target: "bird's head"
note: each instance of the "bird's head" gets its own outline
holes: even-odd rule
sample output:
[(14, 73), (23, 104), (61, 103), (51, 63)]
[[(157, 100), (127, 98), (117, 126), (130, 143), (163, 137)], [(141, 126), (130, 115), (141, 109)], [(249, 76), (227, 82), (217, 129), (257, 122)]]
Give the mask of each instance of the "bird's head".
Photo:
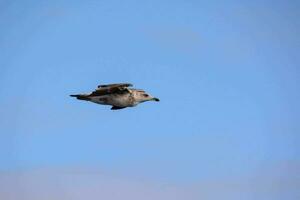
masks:
[(148, 101), (158, 101), (156, 102), (161, 101), (158, 98), (154, 97), (142, 90), (136, 90), (134, 91), (135, 93), (135, 99), (140, 103)]

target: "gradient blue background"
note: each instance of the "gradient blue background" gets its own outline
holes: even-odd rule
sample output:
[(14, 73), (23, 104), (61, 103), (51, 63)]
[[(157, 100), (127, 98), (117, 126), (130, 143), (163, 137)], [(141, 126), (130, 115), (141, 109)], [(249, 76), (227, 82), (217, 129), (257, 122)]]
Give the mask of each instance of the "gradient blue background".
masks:
[[(299, 58), (300, 44), (299, 1), (149, 1), (0, 1), (0, 172), (4, 189), (0, 190), (3, 199), (20, 199), (16, 192), (30, 199), (41, 199), (52, 188), (56, 199), (70, 199), (60, 194), (67, 189), (74, 195), (71, 199), (86, 199), (73, 193), (93, 183), (95, 188), (102, 188), (111, 178), (89, 176), (77, 179), (81, 186), (61, 184), (57, 190), (49, 185), (58, 183), (58, 179), (49, 180), (43, 177), (63, 177), (66, 171), (78, 170), (85, 174), (93, 174), (99, 170), (106, 176), (124, 179), (124, 184), (112, 182), (109, 188), (119, 191), (132, 180), (136, 181), (131, 192), (121, 193), (122, 199), (148, 199), (149, 195), (138, 194), (138, 188), (146, 182), (155, 194), (153, 199), (174, 199), (173, 194), (187, 187), (180, 195), (174, 195), (179, 199), (283, 199), (292, 200), (300, 198), (300, 156), (299, 152), (300, 114), (300, 62)], [(162, 100), (158, 103), (149, 102), (133, 108), (113, 112), (107, 107), (71, 99), (68, 94), (92, 91), (99, 83), (130, 82)], [(160, 187), (161, 183), (176, 185), (174, 192)], [(91, 192), (82, 191), (92, 195), (89, 199), (99, 199), (103, 193)], [(108, 194), (105, 199), (119, 199)], [(208, 184), (207, 194), (203, 196), (203, 190)], [(40, 191), (33, 189), (38, 185), (42, 185)], [(102, 185), (97, 183), (100, 179), (105, 181)], [(73, 178), (65, 177), (63, 183)], [(77, 171), (72, 177), (78, 177)]]

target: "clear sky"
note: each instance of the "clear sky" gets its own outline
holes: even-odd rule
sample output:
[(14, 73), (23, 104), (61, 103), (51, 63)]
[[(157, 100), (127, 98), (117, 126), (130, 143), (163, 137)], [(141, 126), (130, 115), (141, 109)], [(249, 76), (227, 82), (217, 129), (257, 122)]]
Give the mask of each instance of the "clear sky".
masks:
[[(177, 1), (154, 0), (150, 1), (116, 1), (112, 0), (92, 1), (40, 1), (2, 0), (0, 6), (0, 199), (24, 200), (54, 199), (63, 200), (100, 199), (115, 200), (120, 198), (127, 200), (162, 199), (167, 200), (180, 199), (201, 200), (224, 199), (236, 200), (245, 199), (270, 200), (278, 199), (295, 200), (300, 198), (300, 91), (300, 44), (299, 1), (257, 1), (216, 1)], [(97, 85), (115, 82), (129, 82), (159, 98), (161, 102), (148, 102), (134, 108), (112, 111), (108, 107), (72, 99), (69, 94), (93, 91)]]

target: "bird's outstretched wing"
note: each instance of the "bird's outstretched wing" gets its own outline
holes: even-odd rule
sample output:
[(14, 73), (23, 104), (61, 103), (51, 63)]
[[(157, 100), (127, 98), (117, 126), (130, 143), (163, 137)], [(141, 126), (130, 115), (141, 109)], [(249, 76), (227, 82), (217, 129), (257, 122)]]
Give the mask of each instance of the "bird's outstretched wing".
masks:
[(130, 83), (114, 83), (116, 84), (111, 84), (99, 85), (98, 88), (102, 88), (115, 87), (130, 87), (134, 86)]
[(134, 86), (132, 84), (128, 83), (117, 83), (117, 84), (99, 85), (97, 89), (90, 94), (89, 96), (99, 96), (111, 94), (122, 94), (129, 93), (128, 87)]

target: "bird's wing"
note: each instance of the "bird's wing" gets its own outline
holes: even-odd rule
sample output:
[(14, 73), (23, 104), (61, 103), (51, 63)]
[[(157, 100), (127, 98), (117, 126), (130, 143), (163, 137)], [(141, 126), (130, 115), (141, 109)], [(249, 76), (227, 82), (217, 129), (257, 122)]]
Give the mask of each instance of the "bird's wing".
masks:
[(132, 86), (132, 84), (126, 83), (120, 83), (116, 84), (100, 85), (99, 85), (97, 89), (90, 94), (89, 96), (99, 96), (111, 94), (123, 94), (128, 93), (130, 92), (128, 88)]
[(129, 83), (117, 83), (115, 84), (111, 84), (99, 85), (98, 88), (102, 88), (115, 87), (132, 87), (133, 85)]
[(112, 110), (117, 110), (127, 108), (125, 107), (112, 106), (111, 109)]

